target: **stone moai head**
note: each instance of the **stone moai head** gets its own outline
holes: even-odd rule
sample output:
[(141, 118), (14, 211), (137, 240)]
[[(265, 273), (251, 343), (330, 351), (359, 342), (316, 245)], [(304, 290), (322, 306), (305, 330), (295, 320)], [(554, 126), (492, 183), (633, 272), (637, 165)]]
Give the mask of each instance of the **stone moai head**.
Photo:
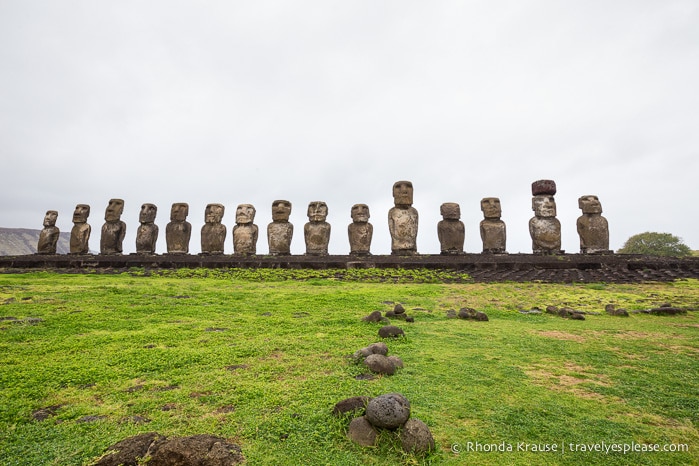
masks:
[(351, 209), (351, 217), (354, 223), (368, 223), (370, 217), (370, 213), (368, 205), (364, 204), (354, 204)]
[(90, 213), (90, 206), (86, 204), (78, 204), (75, 208), (73, 215), (73, 223), (86, 223)]
[(256, 214), (256, 210), (253, 205), (249, 204), (241, 204), (237, 206), (236, 213), (236, 224), (249, 224), (253, 223)]
[(173, 203), (171, 209), (170, 220), (174, 222), (181, 222), (185, 221), (188, 215), (188, 211), (189, 207), (187, 203)]
[(47, 228), (56, 226), (55, 225), (57, 220), (58, 212), (54, 210), (48, 210), (45, 215), (43, 222), (43, 226)]
[(143, 224), (152, 223), (154, 222), (157, 214), (157, 205), (146, 203), (141, 206), (141, 209), (139, 215), (139, 222)]
[(290, 216), (292, 205), (289, 201), (285, 200), (275, 200), (272, 205), (272, 217), (273, 221), (278, 222), (288, 222)]
[(394, 202), (395, 206), (407, 207), (412, 206), (413, 202), (413, 186), (412, 182), (408, 181), (399, 181), (393, 184), (393, 192)]
[(205, 223), (210, 224), (217, 224), (221, 223), (224, 215), (225, 209), (224, 205), (215, 203), (207, 205), (205, 209)]
[(556, 217), (556, 205), (554, 197), (549, 195), (538, 195), (533, 197), (532, 202), (532, 209), (535, 213), (535, 216), (545, 218)]
[(501, 216), (501, 204), (499, 198), (495, 197), (486, 197), (481, 200), (481, 209), (485, 219), (499, 219)]
[(325, 222), (328, 214), (328, 208), (326, 203), (322, 201), (313, 201), (315, 202), (310, 202), (307, 210), (307, 214), (309, 221), (314, 222)]
[(579, 208), (581, 209), (583, 214), (602, 214), (602, 207), (600, 202), (597, 196), (593, 195), (583, 195), (578, 200)]
[(440, 213), (444, 220), (459, 220), (461, 216), (460, 211), (460, 207), (458, 203), (447, 202), (449, 203), (443, 203), (440, 207)]
[(110, 222), (115, 222), (119, 221), (123, 212), (124, 205), (124, 201), (121, 199), (110, 199), (109, 203), (105, 211), (105, 221)]

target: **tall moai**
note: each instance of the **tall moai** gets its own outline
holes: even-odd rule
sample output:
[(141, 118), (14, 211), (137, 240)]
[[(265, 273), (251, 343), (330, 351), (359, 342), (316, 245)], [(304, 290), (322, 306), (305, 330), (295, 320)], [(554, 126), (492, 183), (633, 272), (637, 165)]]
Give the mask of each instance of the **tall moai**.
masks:
[(107, 207), (105, 211), (105, 222), (101, 228), (100, 251), (101, 254), (122, 254), (123, 250), (123, 242), (126, 232), (126, 224), (121, 219), (124, 207), (124, 201), (121, 199), (110, 199)]
[(388, 220), (389, 230), (391, 237), (391, 255), (413, 255), (417, 254), (417, 248), (416, 244), (418, 229), (418, 211), (412, 206), (413, 202), (413, 184), (409, 181), (397, 181), (393, 186), (394, 207), (391, 208), (388, 213)]
[(461, 219), (460, 207), (458, 203), (448, 202), (440, 205), (440, 210), (443, 220), (439, 221), (437, 227), (438, 237), (440, 244), (440, 251), (442, 255), (454, 255), (463, 254), (463, 250), (465, 239), (465, 227)]
[(322, 201), (315, 201), (309, 203), (307, 214), (309, 220), (304, 226), (304, 236), (306, 247), (306, 255), (328, 255), (329, 242), (331, 231), (331, 225), (326, 221), (328, 213), (328, 207), (326, 203)]
[(143, 203), (139, 215), (139, 226), (136, 235), (136, 254), (155, 254), (156, 246), (159, 230), (158, 226), (154, 223), (157, 213), (157, 206), (150, 203)]
[(487, 197), (482, 199), (480, 203), (484, 218), (480, 223), (480, 233), (483, 245), (483, 253), (500, 254), (506, 253), (506, 223), (500, 219), (502, 212), (500, 199), (496, 197)]
[(40, 233), (37, 248), (37, 254), (56, 254), (57, 248), (57, 243), (60, 236), (60, 229), (55, 225), (58, 217), (58, 212), (54, 210), (50, 210), (46, 212), (43, 222), (43, 228)]
[(227, 232), (227, 227), (221, 223), (225, 212), (225, 207), (221, 204), (213, 203), (207, 205), (205, 209), (205, 223), (201, 230), (201, 254), (207, 254), (218, 255), (224, 253), (225, 240)]
[(370, 251), (373, 234), (373, 225), (369, 223), (370, 213), (368, 205), (364, 204), (354, 204), (351, 209), (351, 217), (353, 222), (348, 225), (348, 234), (350, 246), (350, 255), (356, 256), (371, 255)]
[(609, 254), (613, 252), (609, 248), (609, 232), (607, 219), (602, 216), (602, 207), (597, 195), (584, 195), (579, 198), (578, 203), (583, 215), (578, 218), (576, 224), (580, 240), (580, 252), (584, 254)]
[(168, 254), (189, 254), (189, 244), (191, 236), (191, 224), (186, 221), (188, 214), (189, 207), (187, 203), (173, 203), (171, 208), (170, 221), (166, 227), (166, 236), (167, 250)]
[(232, 234), (233, 238), (234, 254), (239, 255), (256, 255), (256, 246), (258, 238), (258, 226), (254, 224), (256, 210), (252, 204), (239, 204), (236, 210), (236, 224), (233, 228)]
[(532, 183), (532, 209), (535, 213), (534, 217), (529, 220), (529, 229), (532, 240), (532, 248), (534, 254), (560, 254), (565, 252), (561, 250), (561, 226), (560, 222), (556, 217), (556, 205), (554, 197), (557, 191), (555, 182), (551, 180), (539, 180)]
[(86, 204), (78, 204), (75, 208), (72, 221), (73, 221), (74, 225), (71, 230), (70, 243), (70, 254), (89, 254), (89, 240), (91, 232), (91, 227), (87, 222), (90, 212), (90, 206)]
[(293, 224), (289, 222), (292, 206), (291, 202), (284, 200), (275, 200), (272, 205), (272, 222), (268, 224), (267, 233), (270, 255), (290, 255), (290, 247), (293, 235)]

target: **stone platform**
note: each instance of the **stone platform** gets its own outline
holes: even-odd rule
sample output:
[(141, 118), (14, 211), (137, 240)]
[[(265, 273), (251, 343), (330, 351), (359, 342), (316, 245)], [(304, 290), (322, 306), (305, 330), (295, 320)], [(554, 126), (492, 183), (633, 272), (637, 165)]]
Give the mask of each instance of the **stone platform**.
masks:
[(601, 255), (568, 254), (556, 255), (510, 254), (417, 255), (411, 256), (376, 255), (363, 257), (340, 255), (317, 256), (297, 255), (280, 256), (190, 255), (164, 254), (160, 255), (36, 255), (0, 256), (0, 273), (12, 273), (34, 271), (41, 269), (71, 272), (92, 271), (113, 272), (124, 271), (134, 268), (152, 269), (203, 268), (282, 268), (301, 269), (400, 268), (412, 269), (419, 268), (450, 270), (467, 273), (473, 282), (513, 281), (517, 282), (532, 281), (559, 283), (581, 282), (634, 283), (653, 281), (669, 281), (688, 278), (699, 279), (699, 257), (679, 258), (615, 254)]

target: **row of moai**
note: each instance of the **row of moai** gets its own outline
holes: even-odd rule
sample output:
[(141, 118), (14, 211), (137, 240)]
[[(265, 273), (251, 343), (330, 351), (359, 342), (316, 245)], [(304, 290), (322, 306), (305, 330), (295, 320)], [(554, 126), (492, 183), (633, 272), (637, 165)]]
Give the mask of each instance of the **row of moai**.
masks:
[[(552, 180), (539, 180), (532, 184), (532, 205), (535, 215), (529, 223), (533, 254), (561, 254), (561, 225), (557, 218), (555, 201), (556, 185)], [(392, 255), (417, 255), (418, 212), (413, 205), (413, 184), (409, 181), (398, 181), (393, 186), (394, 207), (387, 212)], [(597, 196), (587, 195), (579, 198), (579, 206), (583, 214), (577, 221), (581, 254), (610, 253), (608, 225)], [(499, 198), (488, 197), (481, 200), (481, 209), (485, 218), (480, 222), (480, 233), (483, 245), (483, 253), (506, 254), (506, 225), (501, 219), (501, 207)], [(309, 221), (303, 226), (307, 255), (327, 256), (331, 227), (327, 222), (328, 206), (324, 201), (309, 202), (307, 213)], [(465, 228), (461, 219), (459, 204), (449, 202), (441, 205), (440, 210), (443, 219), (436, 225), (442, 255), (464, 254)], [(292, 205), (287, 200), (275, 200), (272, 204), (272, 222), (266, 227), (270, 255), (289, 255), (294, 226), (289, 221)], [(240, 204), (236, 210), (236, 224), (232, 230), (234, 255), (257, 255), (258, 226), (254, 224), (256, 210), (252, 204)], [(119, 199), (111, 199), (105, 212), (105, 222), (101, 229), (100, 254), (121, 254), (127, 226), (121, 219), (125, 201)], [(192, 227), (186, 220), (189, 210), (188, 203), (176, 203), (172, 206), (165, 234), (168, 254), (188, 254)], [(205, 211), (205, 223), (201, 230), (201, 254), (223, 254), (227, 228), (222, 224), (225, 208), (223, 204), (207, 204)], [(350, 255), (358, 256), (369, 255), (373, 233), (369, 210), (367, 204), (355, 204), (351, 209), (352, 222), (348, 227)], [(157, 206), (147, 203), (142, 205), (139, 217), (140, 224), (136, 236), (136, 254), (155, 254), (159, 229), (155, 222)], [(87, 254), (91, 227), (87, 222), (90, 211), (90, 205), (78, 204), (74, 210), (70, 244), (70, 254)], [(55, 254), (59, 231), (55, 225), (58, 213), (54, 211), (47, 211), (37, 249), (39, 254)]]

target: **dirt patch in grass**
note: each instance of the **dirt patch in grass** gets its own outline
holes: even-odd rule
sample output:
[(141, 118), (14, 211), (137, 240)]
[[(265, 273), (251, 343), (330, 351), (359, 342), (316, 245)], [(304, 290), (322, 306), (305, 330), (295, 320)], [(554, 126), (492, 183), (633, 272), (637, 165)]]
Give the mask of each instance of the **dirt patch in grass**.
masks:
[(581, 343), (585, 342), (585, 338), (579, 335), (572, 334), (560, 331), (538, 331), (537, 334), (545, 337), (563, 340), (575, 341)]
[(610, 386), (611, 384), (605, 375), (595, 373), (594, 368), (580, 366), (573, 363), (566, 363), (561, 367), (557, 361), (549, 361), (548, 363), (538, 364), (527, 368), (523, 368), (524, 373), (530, 378), (535, 385), (541, 386), (556, 391), (568, 393), (584, 399), (606, 400), (608, 398), (592, 390), (587, 387), (591, 385), (598, 386)]

